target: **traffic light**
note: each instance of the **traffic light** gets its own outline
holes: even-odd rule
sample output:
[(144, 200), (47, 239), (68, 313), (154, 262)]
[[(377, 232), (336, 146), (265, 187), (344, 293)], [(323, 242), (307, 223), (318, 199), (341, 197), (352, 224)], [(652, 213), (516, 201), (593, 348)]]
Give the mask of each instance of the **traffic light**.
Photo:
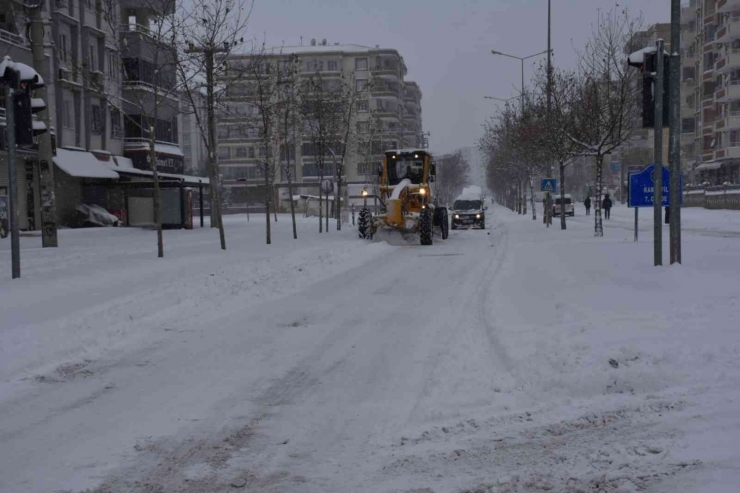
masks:
[[(655, 73), (657, 69), (657, 52), (656, 48), (649, 47), (632, 54), (628, 57), (628, 65), (638, 68), (642, 73), (643, 79), (642, 102), (642, 128), (653, 128), (655, 120), (654, 115), (655, 102), (654, 99), (654, 89)], [(663, 77), (663, 93), (662, 97), (663, 101), (663, 126), (668, 126), (669, 118), (669, 75), (671, 61), (671, 57), (664, 54), (663, 60), (664, 64)]]
[(43, 122), (33, 120), (33, 113), (43, 111), (46, 107), (44, 100), (37, 98), (31, 98), (31, 91), (44, 87), (44, 81), (32, 67), (18, 62), (12, 62), (9, 57), (5, 57), (0, 64), (0, 82), (14, 89), (13, 104), (15, 122), (16, 146), (28, 146), (33, 145), (33, 137), (47, 131), (46, 127)]

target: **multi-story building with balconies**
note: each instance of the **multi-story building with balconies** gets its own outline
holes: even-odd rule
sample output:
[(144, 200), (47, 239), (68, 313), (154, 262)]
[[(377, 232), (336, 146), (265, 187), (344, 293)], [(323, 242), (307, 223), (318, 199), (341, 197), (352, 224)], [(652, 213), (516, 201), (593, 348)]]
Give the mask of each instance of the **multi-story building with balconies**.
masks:
[[(368, 87), (366, 96), (357, 102), (355, 121), (359, 140), (368, 139), (368, 152), (348, 152), (343, 171), (343, 180), (355, 182), (374, 177), (383, 151), (391, 148), (406, 147), (420, 147), (424, 146), (421, 105), (422, 94), (417, 83), (405, 80), (407, 70), (403, 57), (394, 49), (353, 45), (328, 44), (325, 40), (319, 43), (312, 41), (310, 46), (281, 47), (266, 51), (270, 57), (282, 62), (292, 56), (296, 56), (301, 78), (318, 73), (329, 84), (343, 80), (353, 82), (357, 91)], [(219, 161), (225, 187), (230, 188), (232, 201), (238, 203), (257, 200), (261, 193), (255, 191), (263, 182), (260, 160), (265, 154), (259, 139), (259, 129), (252, 122), (257, 116), (257, 108), (249, 103), (249, 76), (245, 76), (242, 84), (232, 84), (225, 102), (226, 107), (219, 119), (217, 132)], [(318, 180), (313, 147), (299, 135), (289, 151), (282, 150), (282, 158), (298, 164), (291, 172), (295, 182), (309, 182)], [(250, 55), (231, 56), (230, 63), (246, 65), (252, 59)], [(325, 177), (334, 177), (335, 173), (332, 160), (326, 159)], [(285, 180), (285, 166), (281, 166), (281, 179)]]
[[(55, 151), (55, 187), (58, 221), (62, 224), (75, 224), (76, 205), (86, 202), (108, 206), (113, 210), (128, 210), (127, 199), (110, 201), (113, 196), (134, 197), (138, 192), (123, 194), (123, 188), (131, 189), (132, 181), (139, 183), (143, 202), (150, 201), (147, 180), (151, 181), (151, 167), (148, 161), (149, 129), (154, 128), (156, 137), (157, 169), (171, 174), (162, 179), (206, 184), (208, 180), (191, 180), (187, 177), (175, 176), (184, 172), (184, 156), (179, 146), (181, 121), (187, 113), (181, 111), (182, 95), (177, 92), (175, 67), (171, 50), (160, 42), (163, 33), (152, 31), (152, 19), (171, 14), (163, 7), (172, 3), (147, 0), (43, 0), (42, 16), (46, 27), (45, 48), (47, 63), (37, 69), (44, 77), (47, 89), (46, 104), (50, 115)], [(19, 150), (16, 161), (21, 229), (36, 229), (40, 223), (40, 203), (36, 152), (32, 149)], [(30, 45), (25, 36), (25, 26), (28, 21), (21, 0), (10, 0), (0, 3), (0, 53), (31, 66), (33, 62)], [(4, 148), (4, 133), (0, 131), (0, 195), (7, 193), (7, 167)], [(0, 110), (0, 126), (4, 126), (4, 110)], [(202, 149), (190, 150), (198, 154), (195, 160), (201, 159)], [(180, 198), (164, 198), (179, 203)], [(167, 29), (160, 22), (155, 28)]]
[(694, 41), (685, 48), (687, 53), (696, 54), (696, 88), (694, 92), (682, 95), (696, 105), (696, 117), (695, 121), (698, 156), (696, 164), (692, 171), (696, 182), (708, 182), (714, 185), (726, 182), (740, 183), (740, 0), (693, 0), (685, 11), (694, 13), (694, 23), (685, 28), (684, 35)]

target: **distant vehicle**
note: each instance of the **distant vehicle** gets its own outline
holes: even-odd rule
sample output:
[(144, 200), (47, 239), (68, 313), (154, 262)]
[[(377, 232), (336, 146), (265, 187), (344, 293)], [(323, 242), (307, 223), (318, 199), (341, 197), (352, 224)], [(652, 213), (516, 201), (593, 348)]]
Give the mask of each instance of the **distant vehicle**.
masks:
[(488, 208), (484, 199), (481, 188), (476, 186), (473, 186), (465, 188), (460, 196), (455, 200), (453, 205), (451, 226), (453, 230), (463, 227), (471, 228), (476, 227), (481, 229), (485, 229), (485, 212)]
[[(573, 216), (575, 215), (575, 211), (574, 204), (572, 198), (570, 194), (564, 194), (564, 212), (566, 215)], [(558, 216), (563, 208), (561, 205), (561, 196), (557, 195), (553, 202), (553, 215)]]

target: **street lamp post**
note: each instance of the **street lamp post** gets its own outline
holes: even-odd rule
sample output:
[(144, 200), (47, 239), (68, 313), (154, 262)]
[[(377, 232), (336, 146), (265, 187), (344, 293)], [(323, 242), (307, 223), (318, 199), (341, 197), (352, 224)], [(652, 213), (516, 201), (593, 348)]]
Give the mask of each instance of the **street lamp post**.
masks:
[[(494, 50), (490, 50), (493, 55), (498, 55), (507, 57), (519, 60), (521, 63), (521, 104), (522, 112), (524, 109), (524, 94), (525, 90), (524, 77), (524, 61), (531, 58), (550, 52), (552, 50), (545, 50), (541, 52), (527, 56), (521, 57), (509, 54)], [(488, 98), (491, 99), (497, 99), (495, 98)]]

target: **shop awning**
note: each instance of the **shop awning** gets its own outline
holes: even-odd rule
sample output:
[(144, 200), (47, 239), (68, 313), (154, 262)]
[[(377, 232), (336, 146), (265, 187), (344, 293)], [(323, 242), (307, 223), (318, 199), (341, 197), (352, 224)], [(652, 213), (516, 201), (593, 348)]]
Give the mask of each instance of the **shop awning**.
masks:
[(98, 160), (92, 153), (84, 151), (75, 151), (59, 148), (56, 151), (57, 155), (53, 159), (54, 163), (63, 171), (72, 177), (81, 178), (112, 179), (119, 179), (119, 174), (111, 169), (104, 163)]
[[(175, 180), (182, 181), (189, 185), (203, 185), (207, 186), (209, 184), (209, 180), (207, 177), (203, 177), (184, 175), (158, 172), (158, 177), (163, 180)], [(123, 176), (130, 176), (153, 177), (153, 172), (150, 170), (143, 170), (136, 168), (126, 166), (127, 162), (124, 166), (119, 166), (111, 165), (110, 168), (111, 169)], [(116, 160), (121, 164), (121, 159), (128, 159), (116, 156)]]
[(722, 161), (718, 161), (714, 160), (716, 161), (709, 161), (701, 164), (695, 168), (695, 171), (712, 170), (719, 169), (722, 165)]

